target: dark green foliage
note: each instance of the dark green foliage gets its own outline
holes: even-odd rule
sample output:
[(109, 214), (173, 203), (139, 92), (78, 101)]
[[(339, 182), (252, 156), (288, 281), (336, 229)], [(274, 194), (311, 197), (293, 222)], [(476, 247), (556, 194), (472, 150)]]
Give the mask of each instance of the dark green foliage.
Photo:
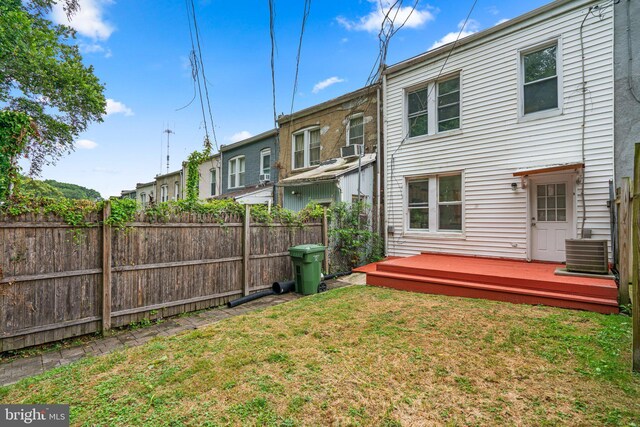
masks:
[(77, 200), (82, 199), (93, 200), (97, 200), (102, 198), (98, 191), (74, 184), (55, 181), (56, 180), (44, 180), (44, 183), (60, 191), (63, 196), (67, 198)]
[[(10, 194), (11, 187), (19, 177), (18, 173), (17, 158), (24, 150), (28, 137), (34, 133), (29, 117), (24, 113), (0, 110), (0, 200), (5, 200)], [(0, 88), (1, 86), (1, 76), (0, 74)], [(2, 9), (0, 7), (0, 14)]]
[[(80, 133), (86, 130), (89, 123), (96, 121), (100, 122), (105, 111), (106, 102), (103, 94), (104, 88), (95, 75), (92, 67), (84, 65), (77, 46), (73, 43), (74, 31), (67, 26), (55, 25), (44, 17), (51, 11), (52, 0), (2, 0), (0, 4), (0, 106), (5, 110), (24, 113), (30, 120), (30, 125), (37, 131), (28, 133), (19, 153), (26, 155), (31, 161), (32, 172), (38, 173), (43, 165), (51, 162), (73, 149), (73, 141)], [(73, 13), (77, 8), (77, 0), (64, 0), (67, 13)], [(25, 130), (24, 124), (19, 133)]]
[(331, 208), (331, 225), (330, 236), (332, 255), (332, 263), (331, 270), (336, 271), (347, 270), (355, 267), (382, 259), (383, 253), (382, 240), (379, 235), (372, 231), (370, 219), (370, 207), (362, 202), (356, 202), (350, 205), (343, 203), (336, 203)]

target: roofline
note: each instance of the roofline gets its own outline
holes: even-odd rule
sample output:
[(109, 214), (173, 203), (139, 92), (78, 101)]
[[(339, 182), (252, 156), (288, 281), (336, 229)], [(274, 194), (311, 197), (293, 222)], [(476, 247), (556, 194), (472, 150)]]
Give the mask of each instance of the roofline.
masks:
[[(570, 3), (575, 2), (575, 0), (557, 0), (526, 13), (511, 19), (507, 21), (461, 39), (456, 42), (452, 42), (387, 67), (383, 72), (384, 75), (388, 75), (427, 61), (441, 55), (449, 52), (454, 44), (456, 48), (467, 45), (506, 29), (526, 21), (532, 18)], [(586, 0), (576, 4), (571, 10), (576, 9), (583, 6), (583, 4), (593, 2)]]
[(227, 145), (223, 145), (219, 148), (221, 152), (225, 152), (260, 140), (273, 136), (277, 135), (279, 129), (275, 128), (259, 134), (237, 142)]
[(155, 180), (150, 182), (144, 183), (136, 183), (136, 189), (140, 187), (145, 186), (155, 185)]
[(334, 106), (343, 102), (367, 93), (377, 86), (379, 84), (375, 83), (370, 85), (329, 100), (319, 104), (298, 111), (288, 115), (280, 115), (277, 120), (280, 127), (284, 123), (294, 120)]
[(157, 175), (155, 178), (155, 180), (162, 178), (164, 178), (173, 175), (182, 173), (182, 169), (180, 169), (175, 171), (160, 175)]

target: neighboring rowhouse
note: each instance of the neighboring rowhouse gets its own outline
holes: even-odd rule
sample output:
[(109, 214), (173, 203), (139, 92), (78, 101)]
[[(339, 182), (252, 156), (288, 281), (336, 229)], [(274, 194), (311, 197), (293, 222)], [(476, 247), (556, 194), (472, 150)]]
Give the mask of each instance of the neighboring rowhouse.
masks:
[(155, 195), (155, 189), (156, 185), (155, 180), (147, 183), (137, 183), (136, 188), (136, 194), (137, 200), (140, 205), (144, 207), (148, 206), (149, 203), (157, 202)]
[(279, 198), (285, 208), (298, 211), (305, 207), (310, 201), (327, 204), (336, 201), (350, 202), (360, 199), (371, 205), (377, 206), (378, 199), (375, 160), (380, 140), (377, 126), (379, 90), (377, 86), (369, 86), (328, 101), (288, 115), (279, 116), (278, 120), (280, 131), (280, 152), (278, 156), (279, 176)]
[(402, 256), (429, 252), (565, 262), (565, 238), (586, 237), (608, 240), (610, 235), (608, 200), (609, 180), (613, 179), (613, 3), (578, 0), (559, 0), (516, 18), (465, 38), (389, 67), (383, 76), (385, 137), (386, 205), (388, 255)]
[[(198, 170), (199, 175), (198, 186), (199, 192), (198, 197), (201, 201), (221, 195), (221, 175), (220, 154), (218, 153), (211, 156), (199, 165)], [(186, 197), (188, 173), (187, 167), (187, 163), (183, 161), (182, 177), (183, 179), (182, 186), (185, 192), (184, 197)]]
[(275, 159), (277, 159), (277, 130), (273, 129), (255, 136), (221, 147), (222, 179), (222, 198), (232, 198), (241, 203), (251, 204), (274, 203), (273, 195), (275, 182), (277, 182), (278, 176), (274, 168)]
[(155, 201), (158, 202), (175, 201), (183, 198), (182, 191), (182, 169), (176, 171), (161, 175), (156, 176), (155, 181), (155, 192), (158, 196)]
[(122, 189), (120, 198), (123, 199), (131, 199), (136, 200), (137, 198), (136, 190), (135, 189), (133, 190), (123, 190)]

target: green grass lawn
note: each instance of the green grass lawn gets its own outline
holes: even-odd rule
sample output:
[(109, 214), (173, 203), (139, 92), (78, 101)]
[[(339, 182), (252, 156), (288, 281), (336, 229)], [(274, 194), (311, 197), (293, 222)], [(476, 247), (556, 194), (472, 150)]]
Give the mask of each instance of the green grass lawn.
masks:
[(73, 425), (173, 426), (190, 425), (383, 425), (640, 425), (640, 376), (630, 374), (631, 318), (619, 315), (605, 315), (552, 308), (418, 294), (355, 285), (219, 322), (211, 327), (168, 338), (158, 338), (144, 346), (81, 361), (0, 390), (1, 403), (70, 403)]

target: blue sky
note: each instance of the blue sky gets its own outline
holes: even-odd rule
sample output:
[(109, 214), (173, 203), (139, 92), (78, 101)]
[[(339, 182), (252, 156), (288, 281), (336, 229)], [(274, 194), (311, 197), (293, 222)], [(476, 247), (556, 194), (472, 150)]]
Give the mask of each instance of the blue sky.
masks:
[[(94, 66), (96, 74), (106, 86), (107, 112), (104, 122), (94, 124), (78, 138), (75, 151), (43, 170), (41, 178), (70, 182), (96, 189), (105, 197), (119, 194), (120, 190), (134, 188), (136, 183), (152, 181), (156, 174), (166, 172), (166, 135), (161, 132), (168, 127), (176, 133), (171, 135), (170, 170), (176, 170), (191, 151), (201, 148), (205, 133), (199, 100), (180, 110), (193, 98), (194, 88), (188, 57), (191, 49), (186, 4), (181, 0), (80, 0), (81, 10), (70, 23), (78, 32), (77, 39), (86, 63)], [(218, 0), (195, 0), (202, 51), (218, 144), (227, 144), (273, 128), (268, 0), (238, 3)], [(377, 0), (315, 1), (311, 5), (304, 36), (294, 110), (314, 105), (361, 87), (365, 84), (378, 53), (377, 35), (382, 14)], [(417, 11), (410, 15), (406, 25), (391, 41), (386, 62), (392, 64), (421, 53), (444, 41), (453, 41), (474, 0), (418, 1)], [(304, 1), (274, 0), (276, 10), (275, 27), (277, 50), (275, 62), (276, 80), (276, 105), (278, 114), (290, 112), (297, 51)], [(462, 35), (484, 29), (545, 4), (547, 0), (479, 0)], [(396, 20), (404, 20), (414, 1), (406, 0)], [(54, 8), (51, 20), (69, 24), (64, 15)]]

